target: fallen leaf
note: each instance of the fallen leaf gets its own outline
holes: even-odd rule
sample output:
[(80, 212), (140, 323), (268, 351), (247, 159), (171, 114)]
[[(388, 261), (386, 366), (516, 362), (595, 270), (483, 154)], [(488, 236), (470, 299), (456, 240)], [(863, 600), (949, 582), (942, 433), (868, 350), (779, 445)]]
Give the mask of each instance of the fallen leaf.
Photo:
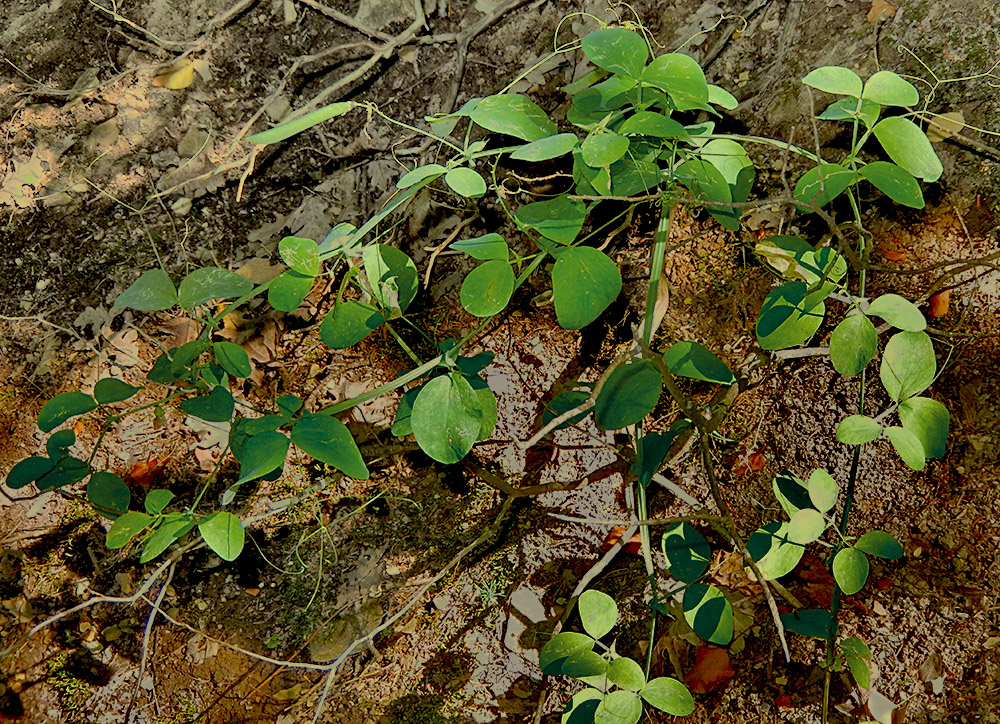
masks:
[(791, 708), (792, 704), (790, 695), (783, 695), (775, 698), (775, 704), (777, 708)]
[(301, 695), (303, 685), (300, 683), (282, 690), (274, 694), (274, 698), (278, 701), (283, 702), (295, 702)]
[(287, 268), (280, 264), (272, 265), (266, 257), (254, 257), (234, 272), (256, 285), (264, 284), (272, 280), (282, 273)]
[(928, 121), (928, 125), (926, 133), (929, 141), (933, 143), (939, 143), (958, 134), (965, 126), (963, 113), (959, 111), (954, 111), (934, 116)]
[(705, 646), (698, 646), (695, 651), (695, 664), (685, 677), (685, 681), (691, 691), (695, 693), (707, 693), (721, 688), (735, 673), (732, 669), (728, 650), (721, 648)]
[(138, 462), (134, 465), (132, 470), (128, 475), (128, 479), (135, 484), (143, 489), (147, 489), (153, 485), (165, 472), (165, 463), (169, 460), (168, 456), (158, 458), (151, 455), (147, 460)]
[(902, 261), (906, 259), (906, 253), (904, 250), (894, 249), (884, 249), (880, 250), (883, 257), (890, 261)]
[(763, 447), (760, 447), (748, 454), (745, 452), (737, 457), (736, 464), (731, 471), (734, 476), (740, 477), (761, 471), (766, 465), (766, 460)]
[(734, 551), (722, 554), (718, 564), (710, 572), (711, 582), (728, 589), (742, 593), (750, 599), (762, 593), (760, 585), (749, 577), (745, 569), (742, 555)]
[(930, 308), (929, 310), (930, 316), (937, 318), (947, 315), (949, 310), (950, 298), (950, 290), (945, 290), (932, 296), (930, 300)]
[[(625, 530), (624, 526), (614, 526), (606, 537), (601, 547), (601, 552), (606, 552), (619, 543)], [(623, 548), (624, 552), (634, 555), (638, 555), (640, 550), (641, 542), (640, 532), (636, 531), (630, 539), (624, 544)]]
[(193, 65), (191, 59), (183, 58), (159, 71), (152, 81), (152, 86), (176, 90), (187, 88), (193, 83), (194, 73)]
[(887, 0), (872, 0), (871, 6), (867, 15), (867, 21), (873, 24), (893, 16), (899, 8)]

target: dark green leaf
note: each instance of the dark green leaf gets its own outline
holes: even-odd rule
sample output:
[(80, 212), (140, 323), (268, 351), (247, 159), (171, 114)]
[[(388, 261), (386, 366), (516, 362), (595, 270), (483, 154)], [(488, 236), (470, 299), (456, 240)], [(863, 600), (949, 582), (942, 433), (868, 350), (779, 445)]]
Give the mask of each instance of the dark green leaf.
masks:
[(762, 348), (769, 351), (794, 347), (806, 341), (817, 331), (823, 320), (826, 311), (822, 299), (818, 300), (808, 295), (808, 287), (804, 282), (795, 281), (783, 284), (770, 292), (765, 299), (756, 327), (758, 341)]
[(122, 548), (133, 538), (142, 532), (156, 519), (152, 516), (137, 512), (126, 512), (115, 520), (108, 532), (106, 538), (106, 547), (113, 550)]
[(846, 595), (853, 595), (861, 590), (867, 580), (870, 568), (867, 558), (862, 552), (854, 548), (848, 547), (839, 551), (834, 558), (832, 568), (834, 579)]
[(860, 110), (858, 99), (848, 97), (836, 101), (827, 107), (817, 118), (823, 120), (835, 121), (860, 119), (865, 126), (871, 128), (877, 121), (882, 108), (879, 104), (866, 100), (860, 100)]
[(695, 342), (685, 341), (674, 344), (662, 355), (667, 366), (673, 374), (714, 383), (729, 385), (735, 383), (735, 378), (727, 366), (717, 357), (703, 346)]
[(12, 489), (20, 489), (40, 478), (53, 469), (57, 461), (50, 458), (34, 456), (20, 461), (11, 469), (6, 478), (6, 485)]
[(252, 374), (252, 367), (247, 352), (240, 346), (231, 342), (224, 341), (213, 344), (215, 359), (228, 374), (238, 378), (246, 378)]
[(919, 184), (914, 177), (895, 164), (879, 161), (875, 161), (864, 166), (859, 171), (860, 175), (896, 202), (912, 208), (923, 209), (925, 204)]
[(109, 518), (114, 519), (128, 511), (130, 500), (130, 491), (122, 478), (117, 475), (107, 472), (97, 472), (92, 475), (87, 485), (87, 499), (99, 513)]
[(506, 307), (514, 290), (515, 276), (513, 269), (507, 261), (491, 260), (481, 264), (467, 275), (461, 286), (460, 299), (462, 306), (472, 315), (478, 317), (488, 317), (497, 314)]
[(574, 694), (566, 706), (560, 719), (560, 724), (593, 724), (597, 708), (603, 698), (603, 694), (600, 690), (588, 687)]
[(813, 204), (820, 207), (824, 206), (843, 192), (856, 180), (854, 171), (837, 164), (823, 164), (812, 168), (803, 175), (796, 184), (793, 193), (796, 200)]
[(414, 168), (403, 175), (397, 182), (396, 187), (400, 189), (404, 189), (414, 185), (426, 179), (431, 179), (439, 177), (447, 172), (446, 167), (438, 164), (428, 164)]
[(877, 350), (877, 334), (874, 326), (868, 318), (860, 313), (845, 318), (834, 330), (830, 339), (830, 356), (834, 369), (843, 376), (852, 376), (858, 374), (872, 361)]
[(902, 545), (891, 535), (881, 530), (873, 530), (865, 533), (855, 542), (855, 548), (866, 553), (882, 558), (893, 560), (902, 558), (903, 554)]
[(582, 49), (587, 58), (597, 66), (612, 73), (622, 73), (636, 79), (641, 74), (649, 53), (646, 41), (637, 32), (620, 28), (606, 28), (592, 32), (582, 38), (581, 43)]
[(617, 430), (640, 421), (653, 411), (660, 396), (662, 385), (662, 376), (654, 363), (648, 360), (638, 360), (628, 364), (620, 366), (609, 375), (595, 401), (594, 413), (597, 426), (604, 430)]
[(509, 257), (509, 246), (499, 233), (490, 233), (479, 237), (455, 242), (451, 245), (451, 249), (464, 252), (473, 258), (481, 261), (496, 260), (507, 261)]
[(758, 529), (747, 542), (747, 551), (756, 562), (765, 579), (770, 580), (782, 577), (793, 570), (801, 558), (804, 552), (804, 546), (792, 542), (788, 534), (788, 524), (775, 521)]
[(495, 428), (497, 419), (497, 401), (495, 395), (483, 379), (475, 375), (466, 375), (467, 380), (477, 395), (480, 411), (482, 415), (480, 430), (477, 440), (482, 441), (488, 439), (492, 434)]
[(914, 176), (928, 182), (933, 182), (939, 179), (943, 170), (941, 163), (925, 133), (911, 121), (903, 117), (893, 116), (882, 120), (874, 126), (873, 133), (891, 159), (900, 167)]
[(802, 609), (781, 615), (781, 621), (786, 630), (796, 634), (827, 640), (830, 634), (831, 617), (829, 611), (821, 609)]
[(655, 138), (676, 139), (687, 139), (691, 136), (686, 128), (676, 121), (660, 113), (651, 111), (638, 111), (625, 120), (617, 130), (620, 135), (642, 135)]
[(76, 441), (76, 436), (72, 429), (63, 429), (52, 434), (46, 442), (46, 450), (50, 458), (58, 458), (67, 454), (68, 449), (74, 445)]
[(212, 550), (224, 560), (231, 561), (238, 557), (244, 546), (245, 540), (245, 532), (239, 517), (227, 512), (217, 512), (211, 514), (197, 524), (202, 537)]
[(162, 513), (166, 507), (175, 497), (174, 493), (165, 489), (156, 489), (148, 491), (144, 503), (144, 507), (147, 513), (153, 515), (157, 515)]
[(38, 478), (35, 482), (39, 490), (46, 490), (58, 488), (73, 484), (82, 480), (90, 474), (91, 470), (87, 462), (73, 457), (63, 457), (47, 472)]
[(629, 140), (625, 137), (609, 132), (598, 133), (594, 132), (587, 137), (581, 145), (582, 158), (587, 165), (594, 167), (608, 166), (621, 158), (629, 151)]
[(691, 57), (678, 53), (668, 53), (659, 56), (652, 60), (642, 73), (642, 82), (665, 91), (679, 111), (700, 108), (715, 112), (708, 105), (709, 91), (704, 72), (698, 63)]
[(593, 677), (603, 677), (608, 669), (608, 660), (592, 651), (584, 649), (573, 653), (562, 662), (561, 674), (583, 680)]
[(165, 521), (159, 525), (153, 534), (147, 541), (140, 557), (140, 563), (144, 564), (156, 558), (176, 540), (188, 532), (194, 526), (189, 518)]
[(141, 311), (157, 311), (172, 308), (177, 302), (177, 293), (171, 280), (162, 269), (153, 269), (142, 274), (139, 279), (116, 298), (113, 309), (122, 308), (129, 308)]
[(234, 399), (229, 391), (220, 386), (216, 386), (208, 395), (202, 395), (186, 399), (180, 402), (179, 407), (187, 414), (211, 422), (228, 422), (232, 417), (235, 407)]
[(79, 392), (69, 392), (58, 395), (45, 403), (40, 411), (37, 422), (39, 429), (45, 432), (49, 432), (70, 418), (94, 410), (97, 406), (97, 402), (92, 396)]
[(579, 329), (591, 323), (616, 299), (622, 288), (621, 275), (617, 264), (604, 253), (591, 247), (574, 247), (560, 251), (552, 270), (553, 297), (558, 323), (565, 329)]
[(303, 400), (297, 396), (292, 394), (286, 394), (278, 397), (275, 402), (278, 409), (283, 416), (289, 418), (303, 407)]
[(454, 372), (433, 379), (424, 385), (413, 404), (411, 424), (416, 439), (422, 450), (438, 462), (449, 464), (458, 462), (471, 450), (481, 431), (483, 414), (477, 393), (462, 374)]
[(368, 303), (357, 301), (340, 302), (326, 314), (320, 326), (320, 337), (323, 343), (334, 349), (346, 349), (361, 341), (385, 322), (386, 318), (376, 307)]
[(855, 637), (851, 637), (842, 641), (839, 645), (844, 654), (853, 678), (860, 688), (866, 690), (870, 688), (870, 673), (871, 651), (861, 640)]
[(531, 203), (522, 206), (515, 215), (515, 220), (521, 230), (534, 230), (547, 239), (563, 244), (569, 244), (578, 236), (586, 217), (586, 207), (581, 201), (571, 199), (565, 194), (550, 200)]
[(561, 673), (562, 664), (566, 658), (579, 651), (591, 650), (595, 643), (594, 639), (586, 635), (573, 632), (563, 632), (550, 639), (542, 648), (539, 655), (539, 664), (543, 673), (547, 675), (557, 675)]
[(652, 480), (652, 476), (658, 471), (674, 441), (681, 432), (690, 427), (690, 423), (686, 419), (674, 423), (666, 433), (658, 433), (654, 432), (644, 434), (638, 443), (638, 452), (637, 459), (632, 468), (632, 472), (638, 477), (639, 482), (642, 487), (647, 487)]
[(130, 398), (139, 392), (141, 388), (129, 385), (120, 380), (112, 378), (104, 378), (97, 382), (94, 389), (94, 397), (99, 404), (113, 404)]
[[(589, 399), (591, 392), (582, 390), (572, 390), (560, 393), (553, 398), (543, 411), (542, 420), (543, 425), (547, 425), (552, 419), (578, 407)], [(583, 420), (592, 410), (587, 409), (569, 418), (566, 422), (559, 425), (554, 429), (562, 429), (576, 424)]]
[(183, 279), (178, 288), (177, 299), (181, 306), (187, 309), (191, 309), (210, 300), (244, 296), (254, 288), (254, 284), (240, 275), (225, 269), (217, 267), (203, 267), (192, 272)]
[(950, 423), (950, 414), (947, 408), (938, 401), (925, 397), (913, 396), (900, 403), (898, 411), (902, 427), (913, 433), (920, 441), (926, 457), (933, 458), (944, 457), (946, 450), (946, 446)]
[(707, 569), (711, 556), (711, 549), (704, 537), (687, 522), (678, 522), (669, 527), (662, 536), (661, 545), (672, 576), (676, 579), (690, 584), (698, 580)]
[(248, 441), (241, 445), (233, 445), (233, 452), (240, 465), (240, 475), (236, 482), (239, 484), (262, 477), (283, 467), (289, 444), (288, 438), (279, 431), (265, 431), (251, 437)]
[(728, 204), (733, 201), (732, 190), (721, 171), (706, 160), (690, 160), (681, 164), (676, 170), (675, 174), (687, 187), (699, 202), (705, 205), (706, 210), (725, 228), (734, 231), (739, 229), (740, 210), (728, 207), (712, 207), (711, 202), (716, 201)]
[(346, 425), (331, 416), (320, 414), (313, 414), (301, 418), (292, 429), (291, 441), (304, 452), (315, 459), (328, 464), (357, 480), (367, 480), (370, 475), (354, 440)]
[(413, 403), (420, 392), (420, 388), (414, 388), (404, 393), (401, 398), (399, 403), (392, 427), (390, 433), (397, 437), (403, 437), (412, 433), (412, 426), (411, 419)]
[(578, 600), (578, 609), (585, 632), (595, 639), (599, 639), (609, 633), (616, 623), (618, 616), (618, 608), (613, 598), (602, 592), (591, 589), (584, 592)]

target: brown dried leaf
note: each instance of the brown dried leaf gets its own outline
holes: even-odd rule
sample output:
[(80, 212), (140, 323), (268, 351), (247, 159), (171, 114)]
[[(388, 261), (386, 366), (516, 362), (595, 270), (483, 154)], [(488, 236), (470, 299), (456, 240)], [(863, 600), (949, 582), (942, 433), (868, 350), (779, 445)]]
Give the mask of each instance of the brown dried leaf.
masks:
[(899, 8), (887, 0), (872, 0), (871, 6), (867, 15), (867, 21), (873, 24), (893, 16)]
[(685, 677), (685, 681), (691, 691), (695, 693), (707, 693), (723, 687), (727, 681), (733, 677), (735, 673), (732, 669), (728, 650), (721, 648), (705, 646), (698, 646), (695, 652), (695, 664)]
[(950, 298), (950, 290), (945, 290), (932, 296), (930, 300), (930, 307), (929, 312), (931, 317), (938, 318), (947, 315), (949, 310)]

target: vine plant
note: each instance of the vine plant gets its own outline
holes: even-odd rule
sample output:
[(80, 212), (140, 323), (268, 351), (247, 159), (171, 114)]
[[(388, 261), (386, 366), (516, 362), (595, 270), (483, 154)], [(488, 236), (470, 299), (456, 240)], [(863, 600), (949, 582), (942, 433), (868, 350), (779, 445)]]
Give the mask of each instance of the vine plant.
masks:
[[(582, 235), (597, 207), (608, 202), (658, 205), (659, 221), (651, 248), (645, 312), (630, 353), (605, 370), (598, 383), (562, 393), (551, 402), (545, 431), (592, 416), (598, 428), (630, 433), (640, 518), (646, 517), (646, 490), (678, 434), (698, 435), (713, 493), (718, 491), (707, 448), (710, 418), (684, 395), (677, 376), (730, 387), (737, 377), (719, 357), (693, 340), (658, 347), (657, 292), (676, 211), (681, 204), (701, 206), (724, 228), (736, 232), (756, 175), (744, 143), (768, 143), (808, 158), (814, 164), (796, 183), (789, 203), (804, 213), (818, 213), (831, 224), (830, 246), (787, 235), (763, 239), (756, 254), (781, 282), (767, 295), (756, 323), (757, 342), (767, 352), (800, 346), (818, 334), (831, 304), (841, 305), (829, 342), (829, 359), (838, 374), (861, 377), (859, 412), (841, 421), (835, 437), (855, 450), (849, 479), (838, 482), (822, 467), (804, 477), (784, 470), (773, 479), (773, 492), (788, 518), (762, 525), (743, 546), (732, 524), (726, 531), (763, 585), (794, 570), (808, 545), (826, 545), (836, 586), (832, 609), (783, 614), (777, 627), (827, 640), (829, 668), (847, 663), (857, 683), (867, 687), (869, 651), (856, 637), (838, 641), (837, 610), (840, 594), (857, 594), (869, 576), (868, 556), (900, 558), (903, 549), (889, 534), (876, 530), (859, 534), (848, 525), (862, 446), (886, 436), (906, 465), (916, 470), (945, 452), (950, 413), (924, 394), (936, 376), (936, 355), (922, 312), (894, 293), (868, 299), (863, 261), (867, 252), (857, 188), (867, 182), (902, 206), (923, 207), (920, 181), (935, 182), (943, 169), (918, 121), (919, 92), (907, 79), (884, 69), (864, 80), (846, 67), (822, 67), (802, 79), (811, 88), (838, 97), (817, 118), (850, 126), (852, 142), (844, 157), (835, 162), (788, 143), (717, 133), (712, 118), (737, 104), (730, 92), (709, 83), (693, 58), (678, 52), (654, 56), (642, 28), (604, 27), (554, 52), (582, 51), (594, 69), (564, 88), (571, 100), (562, 129), (529, 97), (506, 91), (469, 101), (453, 114), (428, 118), (431, 132), (390, 118), (370, 102), (336, 102), (247, 139), (260, 150), (355, 109), (430, 137), (439, 147), (443, 160), (414, 167), (400, 177), (393, 200), (359, 227), (338, 223), (321, 241), (286, 236), (277, 247), (287, 271), (259, 286), (221, 267), (200, 267), (175, 284), (163, 269), (149, 270), (119, 296), (114, 306), (152, 313), (180, 306), (203, 323), (198, 339), (160, 353), (142, 385), (160, 392), (155, 401), (124, 408), (143, 389), (112, 378), (99, 380), (91, 393), (67, 392), (47, 401), (38, 417), (48, 454), (21, 460), (6, 477), (10, 488), (64, 489), (86, 481), (86, 496), (98, 513), (113, 520), (105, 542), (113, 549), (139, 539), (144, 564), (193, 531), (224, 560), (236, 559), (244, 545), (244, 526), (232, 503), (240, 485), (280, 477), (291, 446), (357, 480), (369, 477), (367, 464), (339, 414), (368, 399), (402, 391), (391, 433), (414, 437), (420, 448), (439, 463), (455, 464), (494, 432), (497, 400), (480, 375), (493, 355), (462, 353), (492, 319), (505, 311), (516, 289), (548, 267), (556, 318), (562, 327), (576, 331), (595, 321), (622, 291), (622, 274), (612, 257), (589, 243), (599, 228)], [(277, 312), (294, 312), (323, 275), (340, 279), (336, 301), (319, 324), (320, 339), (332, 349), (346, 349), (383, 327), (415, 362), (412, 370), (363, 395), (317, 410), (304, 410), (302, 397), (289, 393), (260, 406), (234, 395), (234, 381), (251, 375), (251, 363), (241, 346), (212, 339), (227, 314), (261, 294)], [(420, 290), (417, 268), (407, 254), (387, 242), (406, 203), (431, 185), (472, 201), (493, 193), (519, 243), (495, 230), (450, 245), (478, 263), (461, 284), (461, 305), (481, 323), (461, 340), (435, 340), (440, 354), (421, 361), (396, 331)], [(563, 722), (638, 722), (644, 702), (676, 716), (692, 712), (695, 703), (682, 683), (669, 677), (649, 678), (650, 671), (601, 643), (618, 618), (614, 600), (589, 590), (578, 601), (586, 634), (559, 632), (541, 650), (543, 672), (575, 676), (590, 686), (568, 704)], [(122, 478), (95, 465), (105, 434), (138, 410), (175, 403), (190, 417), (230, 425), (228, 450), (193, 498), (182, 502), (166, 489), (150, 490), (138, 511)], [(706, 540), (689, 521), (669, 527), (660, 539), (670, 574), (682, 587), (658, 594), (648, 527), (640, 528), (655, 611), (681, 617), (707, 642), (727, 646), (734, 638), (733, 610), (725, 591), (703, 581), (711, 551)], [(573, 177), (561, 193), (533, 201), (497, 175), (505, 162), (563, 164)], [(75, 433), (62, 425), (83, 414), (99, 421), (101, 434), (88, 457), (74, 455)], [(877, 357), (881, 382), (891, 403), (874, 417), (864, 415), (867, 369)], [(666, 388), (682, 416), (666, 433), (642, 428)], [(239, 475), (216, 506), (204, 495), (230, 453)], [(824, 208), (845, 196), (857, 231), (845, 234)]]

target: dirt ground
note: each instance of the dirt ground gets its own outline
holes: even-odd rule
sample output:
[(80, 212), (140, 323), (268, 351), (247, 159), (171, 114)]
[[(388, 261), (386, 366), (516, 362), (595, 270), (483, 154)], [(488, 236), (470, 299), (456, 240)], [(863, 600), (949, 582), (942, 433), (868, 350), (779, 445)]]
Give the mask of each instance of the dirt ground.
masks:
[[(609, 249), (622, 268), (627, 288), (618, 302), (583, 334), (562, 330), (540, 301), (544, 282), (515, 296), (510, 312), (484, 332), (472, 351), (493, 351), (495, 361), (483, 372), (499, 406), (499, 426), (465, 464), (447, 467), (388, 434), (397, 398), (376, 398), (346, 417), (372, 468), (372, 479), (344, 480), (322, 465), (287, 465), (285, 477), (245, 492), (246, 516), (257, 516), (245, 552), (230, 565), (202, 549), (182, 558), (167, 585), (143, 662), (148, 603), (96, 605), (43, 630), (1, 663), (0, 717), (32, 722), (308, 722), (406, 724), (556, 721), (573, 685), (541, 676), (537, 655), (579, 581), (599, 560), (612, 522), (626, 518), (629, 503), (613, 436), (585, 424), (526, 452), (515, 443), (536, 431), (544, 401), (573, 380), (595, 380), (630, 336), (655, 221), (640, 213)], [(345, 115), (258, 157), (247, 175), (247, 132), (258, 132), (320, 96), (323, 101), (369, 99), (394, 118), (416, 123), (496, 90), (550, 50), (559, 22), (573, 12), (615, 19), (606, 1), (426, 0), (0, 0), (0, 473), (45, 447), (33, 420), (45, 400), (110, 373), (139, 380), (162, 345), (183, 343), (192, 321), (178, 315), (111, 311), (115, 296), (159, 260), (175, 277), (210, 263), (262, 280), (274, 275), (277, 243), (285, 235), (321, 239), (333, 224), (372, 215), (392, 192), (402, 164), (433, 160), (419, 137), (357, 114)], [(639, 19), (665, 51), (684, 46), (741, 104), (720, 124), (728, 130), (842, 150), (848, 142), (832, 126), (812, 126), (813, 100), (799, 79), (813, 67), (846, 64), (865, 75), (881, 67), (924, 79), (930, 111), (961, 112), (969, 128), (936, 146), (946, 172), (926, 190), (925, 211), (864, 199), (878, 266), (871, 290), (920, 298), (939, 275), (940, 264), (1000, 251), (1000, 77), (971, 78), (1000, 62), (1000, 9), (985, 0), (675, 0), (616, 7), (628, 19)], [(901, 541), (906, 556), (874, 565), (870, 585), (847, 600), (841, 614), (841, 634), (860, 636), (873, 650), (873, 688), (896, 707), (892, 722), (1000, 722), (1000, 270), (980, 266), (954, 279), (949, 310), (931, 321), (943, 369), (931, 392), (952, 411), (948, 454), (917, 474), (902, 465), (885, 442), (863, 456), (851, 526), (886, 529)], [(666, 259), (670, 294), (664, 329), (712, 348), (746, 379), (714, 451), (724, 471), (725, 494), (746, 534), (771, 517), (777, 470), (826, 468), (846, 481), (851, 453), (833, 438), (842, 417), (856, 412), (857, 382), (836, 376), (825, 358), (772, 360), (754, 343), (753, 322), (772, 281), (749, 253), (756, 235), (807, 222), (757, 210), (732, 234), (682, 214), (677, 237), (701, 233)], [(153, 568), (103, 545), (106, 524), (77, 501), (27, 488), (0, 495), (0, 629), (6, 646), (46, 616), (98, 595), (130, 597)], [(271, 395), (304, 391), (308, 408), (343, 400), (392, 379), (408, 360), (374, 336), (344, 353), (324, 348), (315, 329), (337, 289), (316, 287), (300, 310), (288, 316), (253, 307), (223, 332), (247, 348), (256, 369), (251, 384)], [(823, 677), (816, 642), (792, 635), (793, 662), (784, 663), (766, 607), (754, 594), (739, 609), (753, 625), (731, 652), (733, 675), (684, 722), (819, 722)], [(215, 461), (223, 431), (191, 426), (178, 409), (132, 417), (107, 443), (106, 468), (127, 475), (137, 491), (164, 484), (182, 497)], [(649, 619), (641, 559), (622, 553), (592, 583), (621, 602), (619, 650), (642, 655)], [(457, 299), (464, 270), (455, 256), (437, 260), (419, 311), (442, 338), (472, 329)], [(461, 220), (449, 206), (427, 196), (396, 239), (423, 270)], [(579, 57), (566, 56), (531, 70), (517, 86), (559, 119)], [(683, 676), (692, 664), (695, 646), (665, 624), (653, 655), (658, 673)], [(694, 459), (681, 459), (665, 473), (691, 497), (711, 498)], [(753, 149), (762, 193), (781, 189), (783, 158), (763, 147)], [(849, 687), (835, 677), (831, 721), (862, 721)], [(822, 606), (823, 576), (794, 573), (784, 583), (794, 595)], [(551, 485), (537, 497), (517, 497), (509, 504), (489, 481), (497, 475), (514, 485)], [(355, 640), (402, 612), (383, 633), (345, 658), (334, 679), (324, 669)], [(651, 514), (680, 515), (690, 510), (662, 489), (652, 495)], [(580, 14), (560, 27), (560, 41), (597, 26)], [(762, 451), (764, 467), (740, 473), (746, 455)], [(78, 430), (82, 444), (93, 442), (98, 429)]]

